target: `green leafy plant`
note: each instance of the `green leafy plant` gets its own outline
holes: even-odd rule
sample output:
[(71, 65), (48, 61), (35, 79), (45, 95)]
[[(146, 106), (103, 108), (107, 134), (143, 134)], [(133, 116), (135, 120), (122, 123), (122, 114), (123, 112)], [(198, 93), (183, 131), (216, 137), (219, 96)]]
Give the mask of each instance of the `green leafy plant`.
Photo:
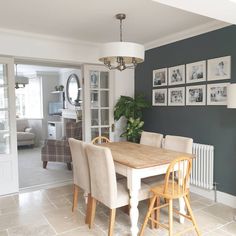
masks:
[(116, 104), (114, 110), (114, 119), (119, 121), (120, 117), (125, 116), (128, 120), (131, 116), (133, 118), (137, 118), (142, 117), (142, 111), (144, 108), (148, 108), (149, 106), (148, 102), (147, 102), (142, 94), (139, 94), (134, 98), (127, 96), (121, 96), (117, 103)]
[(126, 131), (120, 136), (123, 137), (127, 137), (127, 140), (133, 142), (139, 142), (140, 137), (142, 132), (142, 128), (144, 124), (144, 121), (140, 121), (142, 120), (139, 118), (135, 119), (130, 117), (127, 123)]
[(119, 120), (123, 115), (127, 120), (126, 127), (126, 131), (120, 136), (122, 137), (127, 137), (127, 141), (137, 142), (139, 141), (144, 123), (141, 119), (142, 117), (142, 112), (144, 108), (148, 108), (149, 106), (148, 102), (146, 100), (142, 94), (139, 94), (134, 98), (126, 96), (121, 96), (117, 103), (116, 104), (114, 110), (114, 120)]

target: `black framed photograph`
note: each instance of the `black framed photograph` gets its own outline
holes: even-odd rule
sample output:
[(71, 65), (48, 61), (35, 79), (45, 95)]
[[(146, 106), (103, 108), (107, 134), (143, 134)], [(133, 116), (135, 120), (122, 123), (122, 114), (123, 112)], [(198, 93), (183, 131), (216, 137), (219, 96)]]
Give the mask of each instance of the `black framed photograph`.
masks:
[(152, 100), (152, 105), (155, 106), (167, 106), (167, 89), (153, 89)]
[(194, 106), (199, 105), (206, 105), (206, 85), (196, 85), (194, 86), (187, 86), (186, 89), (186, 105), (190, 105)]
[(209, 81), (214, 80), (221, 80), (230, 79), (231, 77), (231, 56), (228, 56), (224, 57), (216, 58), (208, 60), (208, 71), (207, 76)]
[(168, 70), (168, 84), (171, 85), (175, 85), (184, 84), (185, 82), (185, 65), (177, 65), (179, 66), (170, 67)]
[(176, 87), (174, 88), (169, 88), (168, 91), (168, 106), (184, 106), (185, 104), (185, 87)]
[(228, 83), (219, 83), (215, 84), (208, 84), (207, 87), (207, 105), (227, 105), (227, 86), (230, 84)]
[(168, 85), (167, 84), (167, 68), (163, 68), (161, 69), (153, 70), (153, 87), (164, 86)]
[(199, 82), (206, 81), (206, 61), (201, 61), (192, 63), (186, 65), (186, 83), (194, 83)]

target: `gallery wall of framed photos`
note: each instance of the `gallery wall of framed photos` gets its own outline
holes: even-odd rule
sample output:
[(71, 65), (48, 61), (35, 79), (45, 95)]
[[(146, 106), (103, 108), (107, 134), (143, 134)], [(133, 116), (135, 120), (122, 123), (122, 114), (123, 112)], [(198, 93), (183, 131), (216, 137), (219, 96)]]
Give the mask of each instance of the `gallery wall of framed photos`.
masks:
[[(236, 151), (235, 147), (236, 143), (236, 109), (229, 109), (224, 105), (220, 105), (221, 101), (217, 98), (209, 100), (209, 94), (216, 91), (219, 83), (221, 88), (226, 83), (236, 83), (236, 25), (233, 25), (206, 33), (150, 49), (145, 51), (145, 61), (137, 66), (135, 70), (135, 94), (144, 94), (145, 98), (152, 104), (153, 96), (151, 90), (162, 89), (161, 94), (167, 97), (166, 101), (167, 105), (161, 106), (151, 106), (143, 112), (144, 130), (153, 132), (189, 137), (193, 138), (195, 143), (211, 144), (215, 146), (215, 161), (214, 170), (215, 180), (218, 184), (219, 190), (236, 196), (236, 186), (232, 179), (236, 179), (236, 173), (235, 169), (236, 163)], [(204, 105), (186, 105), (186, 101), (175, 99), (169, 104), (171, 95), (179, 97), (181, 93), (186, 95), (186, 91), (191, 90), (193, 86), (205, 86), (205, 101)], [(183, 84), (176, 84), (177, 72), (175, 72), (170, 86), (168, 74), (170, 70), (173, 72), (174, 68), (179, 65), (184, 65), (185, 69), (185, 79)], [(223, 65), (217, 58), (230, 56), (230, 65), (227, 67), (224, 60), (224, 69), (229, 79), (226, 79), (224, 73), (220, 72), (218, 76), (214, 69), (209, 70), (210, 66), (214, 68), (218, 63), (219, 67)], [(153, 82), (153, 71), (159, 72), (159, 76), (162, 81), (166, 79), (166, 85), (156, 86), (160, 83), (158, 78)], [(203, 74), (191, 72), (194, 66), (202, 67)], [(216, 104), (216, 100), (218, 105), (210, 105), (210, 103)]]
[(153, 75), (152, 106), (193, 106), (216, 105), (227, 105), (227, 86), (231, 77), (231, 56), (226, 56), (199, 61), (182, 65), (178, 65), (167, 68), (161, 68), (153, 71)]

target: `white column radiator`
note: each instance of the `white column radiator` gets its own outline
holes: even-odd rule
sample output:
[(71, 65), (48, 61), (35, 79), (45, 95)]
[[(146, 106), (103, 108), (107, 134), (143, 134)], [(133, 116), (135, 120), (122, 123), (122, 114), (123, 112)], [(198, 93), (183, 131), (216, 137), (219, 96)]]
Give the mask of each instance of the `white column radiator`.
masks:
[(210, 190), (213, 189), (213, 184), (214, 184), (213, 180), (214, 160), (214, 146), (210, 145), (207, 145), (195, 143), (193, 145), (193, 152), (196, 156), (196, 157), (193, 161), (192, 170), (190, 179), (190, 183), (195, 186)]

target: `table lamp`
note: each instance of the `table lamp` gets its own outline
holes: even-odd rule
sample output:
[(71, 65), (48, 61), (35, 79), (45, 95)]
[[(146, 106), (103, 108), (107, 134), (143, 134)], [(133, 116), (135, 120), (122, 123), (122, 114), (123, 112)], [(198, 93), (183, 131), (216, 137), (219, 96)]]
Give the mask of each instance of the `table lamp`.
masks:
[(227, 108), (236, 108), (236, 83), (232, 84), (229, 84), (227, 87)]

